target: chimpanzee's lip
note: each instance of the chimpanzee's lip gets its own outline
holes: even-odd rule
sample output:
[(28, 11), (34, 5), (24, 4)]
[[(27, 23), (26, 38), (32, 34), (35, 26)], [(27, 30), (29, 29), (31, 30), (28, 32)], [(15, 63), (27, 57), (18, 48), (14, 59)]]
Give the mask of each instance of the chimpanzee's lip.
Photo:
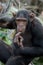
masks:
[(23, 33), (22, 32), (21, 29), (19, 32)]
[(23, 33), (24, 32), (20, 30), (17, 32), (19, 32)]

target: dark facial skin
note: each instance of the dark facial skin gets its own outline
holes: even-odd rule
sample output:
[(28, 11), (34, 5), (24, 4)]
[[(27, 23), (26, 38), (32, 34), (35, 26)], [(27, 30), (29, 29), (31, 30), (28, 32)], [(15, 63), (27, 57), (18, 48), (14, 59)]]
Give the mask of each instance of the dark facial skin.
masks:
[(27, 25), (27, 21), (24, 17), (23, 19), (16, 19), (17, 28), (17, 32), (23, 32), (21, 33), (25, 32), (25, 30)]

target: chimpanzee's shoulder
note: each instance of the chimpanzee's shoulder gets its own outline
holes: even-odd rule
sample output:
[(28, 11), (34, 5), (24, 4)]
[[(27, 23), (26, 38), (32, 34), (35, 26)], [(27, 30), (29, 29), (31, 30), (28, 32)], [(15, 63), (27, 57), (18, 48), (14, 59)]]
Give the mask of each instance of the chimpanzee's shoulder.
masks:
[(32, 31), (33, 35), (38, 35), (36, 36), (40, 35), (43, 35), (43, 27), (39, 20), (35, 18), (32, 24)]

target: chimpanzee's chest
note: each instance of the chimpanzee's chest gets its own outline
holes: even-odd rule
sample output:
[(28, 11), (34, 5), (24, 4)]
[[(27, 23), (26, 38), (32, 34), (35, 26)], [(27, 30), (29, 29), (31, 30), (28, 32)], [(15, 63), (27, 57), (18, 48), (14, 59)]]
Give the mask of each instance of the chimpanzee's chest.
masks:
[(25, 33), (23, 36), (23, 44), (25, 47), (32, 46), (32, 36), (30, 32), (29, 33)]

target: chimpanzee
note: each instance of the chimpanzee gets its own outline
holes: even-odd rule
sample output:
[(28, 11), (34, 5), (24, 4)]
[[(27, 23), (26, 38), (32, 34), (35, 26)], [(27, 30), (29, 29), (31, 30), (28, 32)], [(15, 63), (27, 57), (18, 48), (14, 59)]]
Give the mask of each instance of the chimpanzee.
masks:
[[(29, 63), (36, 57), (38, 57), (43, 56), (43, 28), (41, 24), (38, 20), (34, 18), (34, 20), (32, 19), (31, 21), (31, 17), (28, 11), (24, 10), (22, 10), (18, 12), (14, 20), (15, 22), (14, 23), (14, 27), (16, 30), (16, 35), (14, 37), (13, 41), (12, 50), (13, 54), (9, 56), (8, 61), (5, 62), (7, 62), (6, 65), (28, 65), (28, 63)], [(0, 45), (0, 47), (1, 47), (1, 46)], [(13, 57), (10, 57), (11, 56)]]
[(6, 16), (1, 18), (0, 19), (0, 27), (4, 28), (8, 29), (6, 28), (12, 29), (13, 28), (13, 24), (12, 21), (14, 18), (13, 17), (11, 18)]
[[(13, 48), (14, 55), (17, 57), (11, 57), (6, 64), (7, 65), (13, 65), (11, 64), (18, 65), (24, 65), (22, 64), (28, 65), (28, 62), (29, 64), (31, 60), (35, 58), (33, 57), (36, 57), (43, 56), (43, 28), (40, 22), (36, 19), (32, 20), (32, 21), (31, 23), (31, 18), (29, 14), (30, 13), (24, 10), (20, 11), (19, 11), (16, 16), (15, 20), (15, 24), (17, 33), (14, 38), (13, 43), (14, 43)], [(15, 48), (16, 46), (16, 50)], [(21, 60), (21, 61), (20, 62), (20, 60)]]

